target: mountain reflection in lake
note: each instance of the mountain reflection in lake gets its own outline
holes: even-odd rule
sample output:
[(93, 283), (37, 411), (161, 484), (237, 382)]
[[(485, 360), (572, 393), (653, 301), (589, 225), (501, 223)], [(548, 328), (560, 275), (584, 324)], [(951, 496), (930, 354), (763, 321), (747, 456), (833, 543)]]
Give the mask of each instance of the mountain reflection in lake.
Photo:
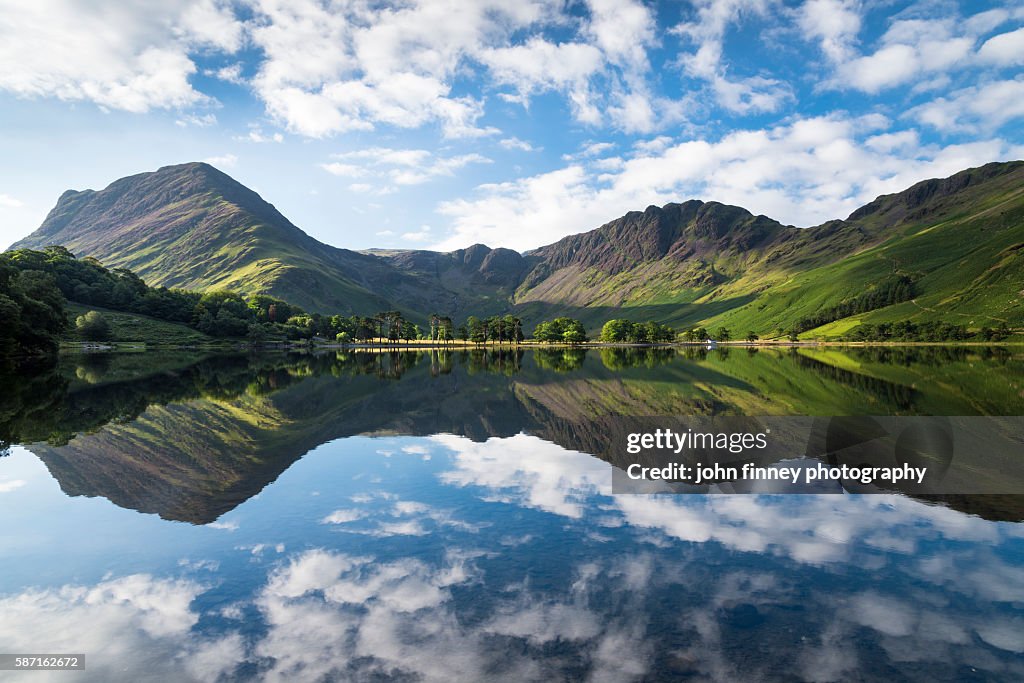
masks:
[(897, 495), (689, 496), (611, 496), (611, 467), (598, 455), (603, 417), (626, 415), (1024, 415), (1024, 357), (999, 349), (887, 349), (770, 351), (736, 348), (709, 352), (654, 349), (358, 353), (198, 357), (151, 354), (68, 356), (58, 368), (21, 369), (0, 401), (0, 438), (11, 444), (0, 462), (0, 504), (6, 523), (0, 544), (6, 563), (0, 579), (0, 652), (87, 652), (86, 671), (6, 673), (14, 680), (542, 680), (1021, 680), (1024, 676), (1024, 534), (1019, 496), (980, 496), (921, 501)]

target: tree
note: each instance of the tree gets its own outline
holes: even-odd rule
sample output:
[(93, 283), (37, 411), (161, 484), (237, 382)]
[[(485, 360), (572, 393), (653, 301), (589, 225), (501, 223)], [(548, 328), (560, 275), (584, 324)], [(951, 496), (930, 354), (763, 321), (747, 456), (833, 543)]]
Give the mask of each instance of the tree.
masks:
[(476, 344), (484, 344), (487, 340), (487, 331), (482, 321), (475, 316), (469, 316), (466, 324), (469, 334), (469, 339)]
[(451, 342), (454, 338), (454, 327), (452, 319), (447, 316), (438, 318), (437, 339), (443, 342)]
[(606, 322), (602, 328), (600, 335), (600, 341), (612, 343), (618, 343), (630, 340), (633, 335), (634, 322), (624, 319), (613, 319)]
[(576, 320), (570, 320), (563, 334), (564, 341), (571, 344), (578, 344), (587, 341), (587, 337), (585, 329), (581, 323)]
[(750, 343), (755, 342), (759, 340), (759, 337), (754, 331), (749, 331), (746, 337), (746, 341)]
[(538, 324), (534, 332), (534, 338), (542, 342), (565, 343), (577, 344), (587, 340), (585, 329), (580, 321), (566, 317), (560, 317), (550, 321), (545, 321)]
[(458, 338), (464, 342), (468, 341), (470, 336), (468, 328), (466, 325), (461, 325), (458, 329), (457, 334)]
[(724, 327), (720, 327), (717, 331), (715, 337), (716, 340), (722, 342), (726, 342), (731, 339), (731, 335), (729, 330)]
[(91, 310), (83, 315), (77, 317), (75, 322), (76, 332), (81, 339), (88, 341), (108, 341), (111, 337), (111, 329), (109, 324), (105, 317), (96, 310)]
[(242, 297), (238, 293), (228, 290), (218, 290), (204, 294), (196, 305), (193, 312), (193, 326), (203, 332), (212, 336), (229, 337), (240, 337), (247, 335), (249, 323), (254, 320), (254, 313)]
[(405, 319), (402, 324), (401, 336), (406, 342), (407, 347), (410, 341), (418, 338), (419, 334), (419, 328), (415, 324)]
[(265, 341), (267, 335), (267, 331), (264, 325), (260, 323), (250, 323), (248, 330), (248, 338), (250, 342), (255, 345), (260, 344)]

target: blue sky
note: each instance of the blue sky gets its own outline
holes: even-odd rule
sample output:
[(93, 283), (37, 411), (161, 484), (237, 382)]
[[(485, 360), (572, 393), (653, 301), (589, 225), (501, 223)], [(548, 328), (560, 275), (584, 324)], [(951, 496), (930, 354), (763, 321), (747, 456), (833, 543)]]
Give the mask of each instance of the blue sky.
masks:
[(478, 242), (526, 250), (599, 225), (629, 210), (693, 198), (729, 202), (804, 227), (845, 215), (875, 196), (988, 161), (1024, 158), (1024, 1), (982, 2), (867, 0), (704, 0), (645, 3), (634, 0), (411, 1), (381, 4), (364, 0), (167, 0), (163, 2), (81, 2), (0, 0), (0, 248), (35, 230), (64, 189), (102, 188), (119, 177), (185, 161), (207, 160), (257, 191), (308, 233), (337, 247), (454, 248)]

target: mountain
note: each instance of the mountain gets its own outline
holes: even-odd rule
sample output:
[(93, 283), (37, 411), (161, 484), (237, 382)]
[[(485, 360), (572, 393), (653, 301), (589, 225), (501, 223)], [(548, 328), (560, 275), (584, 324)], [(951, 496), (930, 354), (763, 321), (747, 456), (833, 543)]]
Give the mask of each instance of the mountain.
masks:
[[(678, 325), (724, 325), (736, 331), (778, 336), (799, 324), (808, 336), (839, 335), (862, 322), (943, 320), (974, 327), (1024, 323), (1019, 294), (1024, 290), (1024, 161), (990, 164), (941, 179), (923, 181), (900, 193), (882, 196), (845, 218), (802, 230), (734, 206), (694, 200), (631, 212), (592, 231), (570, 236), (525, 254), (478, 245), (447, 253), (418, 250), (373, 250), (359, 252), (328, 246), (306, 235), (257, 194), (205, 163), (184, 164), (118, 180), (102, 191), (65, 192), (39, 229), (12, 248), (62, 244), (80, 256), (92, 255), (109, 266), (132, 268), (151, 284), (201, 289), (229, 287), (245, 293), (267, 292), (319, 312), (368, 313), (396, 307), (421, 320), (433, 311), (459, 319), (514, 310), (529, 323), (556, 315), (573, 315), (593, 328), (616, 316)], [(904, 296), (865, 308), (850, 304), (894, 281), (905, 283)]]
[[(269, 293), (313, 311), (336, 313), (369, 313), (392, 308), (394, 300), (423, 317), (434, 310), (447, 311), (459, 308), (460, 292), (435, 288), (436, 275), (392, 265), (392, 259), (329, 246), (307, 235), (255, 192), (206, 163), (188, 163), (123, 178), (102, 190), (66, 191), (37, 231), (10, 248), (40, 248), (54, 244), (64, 245), (79, 256), (93, 256), (108, 266), (132, 269), (150, 285), (203, 290), (227, 288), (249, 294), (259, 292)], [(470, 286), (476, 273), (486, 279), (500, 270), (502, 258), (487, 258), (490, 248), (482, 247), (466, 250), (468, 255), (453, 254), (447, 269), (437, 265), (438, 272), (476, 269), (447, 279)], [(394, 258), (397, 264), (409, 257)]]

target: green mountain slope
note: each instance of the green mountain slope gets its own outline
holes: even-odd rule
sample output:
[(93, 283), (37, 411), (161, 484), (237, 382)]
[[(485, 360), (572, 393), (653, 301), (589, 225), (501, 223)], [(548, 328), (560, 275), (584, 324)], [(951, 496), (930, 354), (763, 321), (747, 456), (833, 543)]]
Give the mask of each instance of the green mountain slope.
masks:
[(913, 282), (913, 299), (853, 316), (805, 332), (803, 337), (838, 336), (861, 322), (945, 321), (972, 327), (1024, 324), (1024, 308), (1021, 303), (1024, 281), (1024, 163), (1016, 162), (969, 169), (944, 180), (926, 180), (903, 192), (881, 197), (854, 213), (847, 221), (863, 226), (865, 231), (878, 236), (878, 241), (839, 260), (797, 272), (751, 272), (734, 287), (734, 291), (752, 290), (757, 286), (770, 285), (751, 302), (708, 318), (707, 323), (768, 333), (789, 329), (800, 319), (857, 296), (889, 278), (904, 276)]
[[(92, 255), (108, 265), (131, 268), (151, 284), (206, 290), (227, 287), (246, 293), (267, 292), (317, 312), (366, 314), (396, 308), (421, 321), (434, 312), (460, 319), (514, 310), (529, 324), (558, 315), (575, 316), (594, 329), (615, 316), (680, 325), (727, 326), (736, 332), (778, 337), (799, 324), (805, 336), (838, 336), (863, 322), (940, 320), (972, 327), (1024, 324), (1020, 296), (1024, 288), (1024, 162), (993, 163), (943, 179), (925, 181), (899, 193), (881, 197), (843, 219), (800, 230), (738, 207), (694, 200), (629, 213), (592, 231), (571, 236), (525, 254), (478, 245), (448, 253), (419, 250), (374, 250), (358, 252), (328, 246), (306, 235), (255, 193), (205, 163), (172, 166), (117, 181), (102, 191), (66, 192), (38, 230), (13, 248), (62, 244), (80, 256)], [(857, 307), (849, 305), (898, 280), (905, 296)]]
[(384, 307), (385, 301), (358, 281), (361, 269), (372, 269), (375, 261), (355, 252), (328, 247), (305, 234), (254, 192), (206, 163), (191, 163), (120, 179), (101, 191), (65, 192), (37, 231), (11, 248), (39, 248), (53, 244), (64, 245), (80, 256), (93, 256), (108, 266), (130, 268), (151, 285), (205, 290), (229, 287), (243, 292), (268, 292), (314, 310), (353, 311)]

